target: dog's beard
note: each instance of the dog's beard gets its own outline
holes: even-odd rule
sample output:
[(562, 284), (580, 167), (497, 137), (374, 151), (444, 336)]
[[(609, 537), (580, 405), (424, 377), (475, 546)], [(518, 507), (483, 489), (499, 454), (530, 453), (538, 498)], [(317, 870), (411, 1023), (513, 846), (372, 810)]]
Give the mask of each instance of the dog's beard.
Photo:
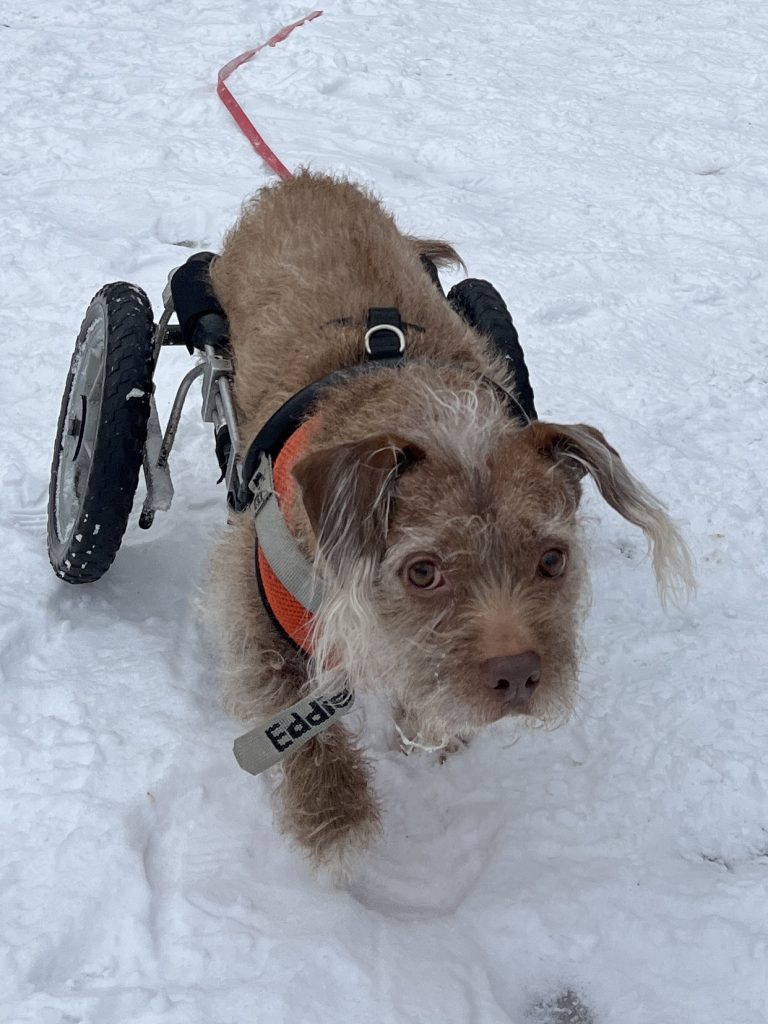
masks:
[(379, 625), (372, 598), (376, 565), (373, 559), (362, 558), (347, 562), (343, 578), (326, 570), (323, 601), (314, 618), (312, 636), (312, 656), (309, 663), (309, 676), (312, 688), (318, 686), (337, 688), (346, 683), (356, 690), (368, 690), (371, 684), (371, 667), (381, 646)]

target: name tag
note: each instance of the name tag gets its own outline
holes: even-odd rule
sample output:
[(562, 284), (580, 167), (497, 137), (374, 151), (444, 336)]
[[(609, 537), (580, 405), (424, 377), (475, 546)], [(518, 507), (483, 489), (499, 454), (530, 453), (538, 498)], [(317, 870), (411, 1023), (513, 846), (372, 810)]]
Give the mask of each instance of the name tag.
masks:
[(316, 690), (295, 704), (236, 739), (234, 743), (234, 755), (241, 768), (253, 775), (259, 774), (298, 749), (350, 710), (354, 702), (354, 692), (346, 686), (330, 695), (323, 690)]

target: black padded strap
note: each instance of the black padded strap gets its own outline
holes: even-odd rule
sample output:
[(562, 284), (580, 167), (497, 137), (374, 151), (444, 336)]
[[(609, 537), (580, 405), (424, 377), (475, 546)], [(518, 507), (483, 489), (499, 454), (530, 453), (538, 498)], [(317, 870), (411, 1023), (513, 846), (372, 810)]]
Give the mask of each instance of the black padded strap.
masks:
[(209, 252), (195, 253), (180, 267), (173, 272), (170, 283), (174, 309), (177, 315), (183, 341), (191, 351), (195, 348), (201, 349), (208, 345), (224, 349), (228, 343), (227, 321), (224, 312), (213, 291), (210, 279), (210, 265), (216, 254)]

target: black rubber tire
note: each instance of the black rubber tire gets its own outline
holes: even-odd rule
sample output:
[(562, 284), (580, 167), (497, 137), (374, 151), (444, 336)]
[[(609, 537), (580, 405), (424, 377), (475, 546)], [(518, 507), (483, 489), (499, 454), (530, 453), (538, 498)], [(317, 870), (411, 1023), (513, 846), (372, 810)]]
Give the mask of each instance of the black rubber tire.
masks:
[(451, 288), (447, 296), (448, 301), (461, 318), (489, 340), (492, 351), (502, 355), (509, 365), (516, 387), (516, 397), (528, 419), (537, 419), (533, 393), (522, 347), (511, 316), (501, 295), (488, 281), (470, 278), (460, 282)]
[(55, 575), (72, 584), (93, 582), (103, 576), (115, 558), (128, 522), (139, 478), (147, 432), (154, 364), (154, 322), (150, 303), (144, 291), (123, 281), (106, 285), (92, 299), (82, 324), (71, 363), (61, 407), (52, 463), (48, 508), (48, 553)]

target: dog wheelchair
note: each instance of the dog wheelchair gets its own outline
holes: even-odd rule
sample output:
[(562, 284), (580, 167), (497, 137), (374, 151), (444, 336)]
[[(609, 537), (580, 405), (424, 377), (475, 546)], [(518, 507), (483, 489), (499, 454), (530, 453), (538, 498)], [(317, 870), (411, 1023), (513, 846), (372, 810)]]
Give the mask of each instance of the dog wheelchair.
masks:
[[(56, 576), (71, 584), (94, 582), (106, 573), (118, 552), (130, 515), (142, 468), (146, 483), (146, 493), (139, 519), (141, 529), (150, 529), (158, 512), (170, 509), (174, 493), (169, 463), (184, 403), (195, 380), (202, 379), (202, 419), (213, 426), (216, 456), (230, 509), (241, 512), (253, 502), (253, 481), (261, 454), (257, 444), (243, 454), (233, 394), (233, 369), (226, 317), (212, 290), (209, 274), (213, 253), (201, 251), (170, 273), (163, 295), (163, 312), (156, 324), (149, 299), (143, 290), (124, 281), (105, 285), (90, 302), (76, 342), (60, 410), (51, 471), (48, 506), (48, 553)], [(452, 287), (444, 298), (469, 325), (477, 329), (508, 362), (517, 384), (516, 403), (527, 420), (536, 418), (534, 398), (517, 332), (503, 299), (488, 281), (468, 278)], [(182, 345), (198, 360), (181, 380), (164, 431), (160, 423), (154, 395), (153, 376), (163, 347)], [(424, 256), (423, 267), (443, 295), (436, 267)], [(374, 324), (365, 336), (383, 328)]]

